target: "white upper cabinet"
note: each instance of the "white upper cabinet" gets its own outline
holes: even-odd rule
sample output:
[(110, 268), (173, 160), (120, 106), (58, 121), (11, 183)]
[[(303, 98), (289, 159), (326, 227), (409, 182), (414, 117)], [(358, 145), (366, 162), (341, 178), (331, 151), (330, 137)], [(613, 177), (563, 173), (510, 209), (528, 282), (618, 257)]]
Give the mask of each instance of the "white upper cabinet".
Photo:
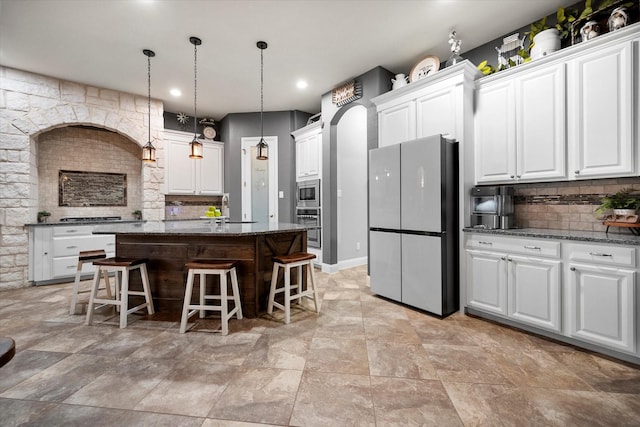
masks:
[(477, 105), (475, 121), (476, 139), (476, 183), (511, 183), (518, 181), (560, 180), (566, 178), (565, 107), (565, 64), (556, 64), (534, 69), (511, 78), (503, 79), (480, 85), (477, 94)]
[(199, 177), (199, 193), (205, 195), (219, 195), (224, 193), (223, 179), (224, 173), (224, 149), (222, 144), (216, 143), (205, 142), (203, 146), (203, 159), (200, 160)]
[(406, 141), (412, 140), (416, 138), (416, 108), (415, 101), (394, 106), (379, 112), (379, 147), (397, 144)]
[(439, 134), (464, 142), (465, 127), (464, 118), (466, 112), (470, 117), (473, 94), (473, 81), (482, 74), (467, 60), (457, 65), (443, 69), (434, 75), (411, 83), (399, 89), (387, 92), (371, 100), (377, 106), (378, 118), (378, 147), (397, 144), (419, 138)]
[(291, 133), (295, 137), (296, 149), (296, 180), (301, 181), (313, 179), (318, 179), (321, 177), (322, 157), (322, 145), (321, 122), (318, 121)]
[(516, 173), (516, 154), (515, 131), (514, 91), (512, 82), (501, 82), (496, 84), (487, 85), (479, 88), (477, 92), (475, 123), (476, 123), (475, 141), (476, 179), (477, 183), (502, 182), (514, 180)]
[(216, 141), (203, 141), (203, 159), (189, 159), (190, 148), (189, 144), (193, 138), (193, 134), (184, 132), (165, 130), (166, 164), (166, 194), (175, 194), (221, 195), (224, 191), (224, 144)]
[(634, 147), (633, 92), (632, 41), (622, 43), (590, 51), (569, 62), (568, 111), (569, 138), (572, 154), (571, 178), (594, 178), (634, 175)]

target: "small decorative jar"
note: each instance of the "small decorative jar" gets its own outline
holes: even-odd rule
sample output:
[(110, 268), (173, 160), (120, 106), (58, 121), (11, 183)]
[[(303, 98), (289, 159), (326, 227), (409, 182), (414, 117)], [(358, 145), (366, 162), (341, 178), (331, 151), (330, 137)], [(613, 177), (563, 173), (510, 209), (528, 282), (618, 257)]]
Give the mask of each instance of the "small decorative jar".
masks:
[(623, 28), (627, 25), (628, 20), (628, 16), (625, 7), (619, 7), (614, 9), (611, 14), (608, 20), (608, 28), (610, 32)]

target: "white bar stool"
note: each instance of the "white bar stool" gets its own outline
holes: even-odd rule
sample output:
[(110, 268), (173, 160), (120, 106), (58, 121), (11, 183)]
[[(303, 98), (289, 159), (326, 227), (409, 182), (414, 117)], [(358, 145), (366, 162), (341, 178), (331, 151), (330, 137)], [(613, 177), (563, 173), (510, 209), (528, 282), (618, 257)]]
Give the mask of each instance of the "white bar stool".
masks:
[[(180, 333), (185, 333), (187, 327), (188, 319), (199, 311), (201, 318), (205, 318), (205, 311), (219, 311), (221, 316), (221, 330), (222, 335), (228, 335), (228, 320), (236, 314), (237, 319), (242, 319), (242, 313), (235, 261), (201, 260), (195, 260), (184, 264), (188, 272), (180, 328)], [(206, 294), (206, 275), (218, 275), (220, 284), (220, 295), (210, 294)], [(194, 278), (197, 273), (199, 276), (199, 304), (192, 304), (191, 299), (193, 290)], [(231, 278), (232, 295), (228, 295), (228, 290), (227, 273)], [(216, 300), (220, 301), (220, 305), (207, 304), (205, 300)], [(228, 301), (233, 301), (235, 307), (229, 312)]]
[[(106, 254), (104, 250), (91, 250), (87, 251), (79, 251), (77, 270), (75, 276), (74, 285), (72, 291), (70, 309), (70, 315), (74, 315), (77, 311), (78, 301), (78, 295), (91, 292), (91, 288), (87, 289), (80, 289), (80, 281), (84, 264), (92, 262), (96, 260), (106, 258)], [(105, 285), (103, 288), (98, 288), (101, 290), (105, 290), (108, 298), (112, 298), (111, 289), (108, 277), (108, 272), (104, 271)]]
[[(313, 260), (317, 257), (313, 254), (301, 252), (285, 255), (272, 257), (274, 262), (267, 311), (270, 315), (273, 311), (273, 306), (285, 311), (285, 323), (290, 324), (290, 306), (291, 300), (298, 299), (299, 303), (304, 296), (313, 300), (315, 311), (319, 313), (318, 304), (317, 291), (315, 285), (315, 281)], [(297, 284), (292, 286), (290, 282), (290, 275), (291, 269), (298, 267), (298, 277)], [(306, 290), (302, 290), (303, 268), (307, 268), (309, 280), (308, 285)], [(283, 268), (284, 282), (284, 287), (277, 288), (279, 268)], [(275, 294), (284, 292), (284, 305), (275, 301)], [(292, 290), (297, 290), (297, 294), (291, 294)]]
[[(127, 315), (142, 309), (146, 307), (148, 314), (154, 314), (153, 302), (151, 296), (146, 264), (147, 259), (136, 259), (130, 258), (114, 257), (92, 262), (97, 268), (94, 274), (94, 278), (87, 311), (86, 325), (91, 325), (94, 308), (94, 304), (98, 303), (106, 305), (113, 305), (120, 310), (120, 328), (125, 328), (127, 325)], [(115, 272), (116, 284), (116, 299), (107, 299), (97, 298), (97, 294), (100, 281), (100, 274), (103, 272), (107, 274), (110, 272)], [(143, 291), (131, 291), (129, 288), (129, 273), (133, 270), (139, 270), (141, 275)], [(145, 302), (132, 308), (128, 308), (129, 299), (129, 295), (145, 296)], [(120, 275), (122, 279), (120, 284)]]

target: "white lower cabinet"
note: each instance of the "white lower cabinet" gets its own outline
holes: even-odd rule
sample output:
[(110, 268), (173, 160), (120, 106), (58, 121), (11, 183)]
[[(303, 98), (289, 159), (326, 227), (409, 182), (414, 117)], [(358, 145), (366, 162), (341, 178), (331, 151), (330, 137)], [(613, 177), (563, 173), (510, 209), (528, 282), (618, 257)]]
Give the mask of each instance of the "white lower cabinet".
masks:
[(507, 316), (507, 293), (506, 254), (500, 254), (491, 252), (475, 250), (467, 250), (467, 285), (468, 305), (480, 309), (490, 312)]
[(610, 244), (547, 239), (533, 239), (514, 236), (498, 236), (481, 233), (466, 233), (467, 281), (466, 287), (467, 306), (475, 312), (486, 313), (496, 320), (502, 318), (548, 331), (557, 338), (577, 345), (581, 342), (591, 349), (612, 350), (617, 354), (630, 354), (636, 357), (640, 356), (638, 327), (640, 295), (636, 292), (637, 252), (635, 247)]
[(566, 333), (573, 338), (630, 353), (636, 353), (636, 318), (635, 249), (628, 247), (612, 247), (599, 245), (575, 244), (567, 244), (567, 255), (570, 260), (567, 271), (568, 277), (568, 291), (565, 305), (568, 327)]
[[(499, 250), (505, 246), (514, 246), (511, 252), (502, 253), (483, 250), (467, 249), (468, 306), (506, 317), (541, 328), (557, 332), (561, 330), (560, 304), (561, 300), (561, 261), (528, 256), (514, 255), (520, 248), (516, 245), (502, 239), (485, 238), (476, 242), (481, 245), (494, 246)], [(527, 242), (520, 245), (522, 252), (533, 251), (543, 252), (541, 245), (549, 243), (533, 244)], [(472, 246), (474, 242), (468, 241), (467, 247)]]
[(512, 318), (538, 327), (557, 332), (561, 332), (561, 261), (517, 256), (510, 256), (507, 258), (508, 264), (508, 316)]
[[(73, 280), (77, 269), (79, 251), (104, 249), (108, 256), (115, 256), (115, 236), (92, 234), (95, 225), (63, 225), (61, 226), (39, 226), (30, 228), (29, 267), (29, 280), (37, 284), (58, 281)], [(83, 268), (83, 274), (93, 273), (95, 267), (90, 263), (84, 263)]]

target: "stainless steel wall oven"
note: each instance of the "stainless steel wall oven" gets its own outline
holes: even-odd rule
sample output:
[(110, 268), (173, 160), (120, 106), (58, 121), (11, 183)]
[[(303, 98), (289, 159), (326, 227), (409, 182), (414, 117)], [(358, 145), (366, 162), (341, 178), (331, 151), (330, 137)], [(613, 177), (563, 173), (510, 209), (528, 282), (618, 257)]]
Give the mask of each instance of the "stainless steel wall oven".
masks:
[(296, 207), (296, 222), (301, 225), (309, 227), (307, 231), (307, 246), (317, 248), (321, 248), (321, 212), (320, 208)]

